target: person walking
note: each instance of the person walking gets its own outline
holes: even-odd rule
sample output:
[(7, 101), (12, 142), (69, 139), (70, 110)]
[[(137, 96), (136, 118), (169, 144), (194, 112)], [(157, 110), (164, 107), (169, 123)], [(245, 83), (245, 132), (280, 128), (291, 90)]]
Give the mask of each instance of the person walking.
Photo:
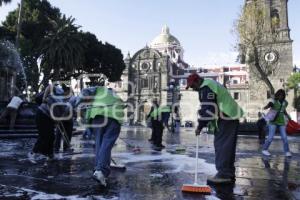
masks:
[(266, 119), (265, 121), (264, 115), (260, 112), (258, 112), (258, 118), (259, 118), (257, 122), (256, 123), (257, 128), (258, 130), (258, 134), (259, 142), (262, 146), (265, 142), (266, 128), (267, 124)]
[(116, 141), (119, 136), (121, 128), (124, 118), (124, 111), (125, 105), (121, 98), (111, 89), (104, 87), (97, 87), (94, 99), (91, 108), (90, 108), (87, 116), (88, 120), (92, 120), (93, 129), (95, 136), (96, 149), (95, 152), (95, 167), (93, 175), (93, 178), (101, 184), (101, 185), (105, 186), (107, 185), (106, 180), (110, 173), (111, 152), (114, 145)]
[(154, 133), (155, 129), (154, 129), (155, 127), (153, 125), (153, 117), (152, 119), (151, 115), (155, 109), (159, 107), (159, 105), (157, 99), (153, 99), (151, 108), (147, 116), (146, 117), (147, 122), (149, 120), (150, 120), (151, 126), (151, 135), (150, 139), (147, 140), (151, 143), (155, 142), (154, 141), (154, 137), (155, 131)]
[(216, 81), (209, 79), (204, 79), (196, 73), (192, 73), (187, 79), (187, 89), (191, 88), (199, 93), (199, 100), (201, 104), (201, 108), (198, 112), (199, 116), (197, 129), (195, 131), (196, 135), (199, 135), (202, 129), (207, 126), (209, 127), (210, 131), (214, 132), (215, 161), (217, 172), (217, 174), (213, 177), (207, 179), (208, 184), (218, 184), (231, 183), (235, 182), (235, 165), (234, 167), (236, 148), (238, 127), (239, 125), (239, 120), (243, 115), (243, 111), (232, 97), (226, 88)]
[(21, 105), (24, 101), (18, 96), (13, 96), (9, 103), (0, 116), (0, 120), (1, 120), (6, 117), (9, 116), (10, 119), (9, 124), (9, 129), (12, 130), (14, 129), (15, 123), (17, 117), (18, 111)]
[(269, 151), (268, 150), (273, 140), (276, 130), (276, 129), (280, 129), (279, 130), (283, 144), (283, 149), (286, 157), (291, 157), (292, 155), (289, 148), (286, 131), (286, 122), (285, 118), (286, 116), (289, 120), (290, 118), (291, 117), (287, 114), (286, 109), (288, 105), (288, 102), (284, 99), (286, 98), (286, 94), (284, 90), (283, 89), (279, 89), (275, 94), (274, 96), (274, 100), (271, 101), (265, 108), (265, 109), (269, 108), (274, 110), (277, 112), (273, 120), (269, 122), (268, 126), (269, 130), (268, 137), (263, 146), (262, 154), (266, 156), (270, 156), (271, 155)]

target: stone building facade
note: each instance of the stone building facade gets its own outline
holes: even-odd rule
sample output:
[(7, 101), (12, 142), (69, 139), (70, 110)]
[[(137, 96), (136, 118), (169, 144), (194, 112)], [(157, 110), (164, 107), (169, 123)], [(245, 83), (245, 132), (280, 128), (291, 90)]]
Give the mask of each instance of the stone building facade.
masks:
[(126, 68), (121, 78), (122, 82), (114, 83), (110, 86), (116, 90), (123, 99), (127, 99), (131, 106), (127, 107), (127, 122), (131, 124), (145, 124), (145, 118), (151, 107), (151, 103), (153, 99), (157, 99), (161, 105), (170, 105), (177, 106), (180, 110), (182, 121), (191, 121), (195, 123), (197, 120), (197, 110), (200, 105), (197, 92), (185, 90), (186, 84), (186, 79), (190, 73), (196, 73), (205, 78), (213, 79), (225, 85), (242, 107), (247, 108), (249, 99), (249, 83), (248, 70), (245, 65), (229, 66), (213, 66), (206, 68), (191, 68), (184, 60), (184, 50), (178, 39), (171, 34), (168, 27), (164, 26), (160, 34), (147, 46), (138, 51), (132, 56), (128, 54), (125, 60)]
[[(279, 89), (287, 89), (286, 84), (287, 80), (291, 74), (293, 69), (293, 64), (292, 41), (290, 37), (290, 30), (288, 20), (288, 0), (258, 0), (259, 4), (264, 11), (265, 15), (264, 23), (264, 27), (265, 31), (264, 40), (260, 46), (259, 50), (261, 58), (260, 59), (262, 65), (269, 65), (273, 70), (270, 80), (274, 87), (275, 91)], [(257, 112), (261, 109), (262, 105), (267, 104), (267, 99), (271, 97), (268, 89), (262, 81), (257, 79), (257, 72), (253, 66), (250, 66), (250, 97), (251, 117), (253, 118), (257, 117)], [(291, 91), (287, 97), (289, 104), (292, 105), (293, 95)], [(254, 2), (251, 0), (246, 0), (245, 5), (246, 6)], [(290, 111), (293, 109), (290, 105), (288, 109)], [(256, 114), (254, 111), (257, 110)]]

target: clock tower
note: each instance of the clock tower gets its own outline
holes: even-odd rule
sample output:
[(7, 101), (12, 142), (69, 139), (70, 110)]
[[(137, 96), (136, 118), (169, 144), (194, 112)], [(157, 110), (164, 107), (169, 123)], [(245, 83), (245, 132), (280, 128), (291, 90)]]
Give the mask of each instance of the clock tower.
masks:
[[(287, 80), (292, 73), (293, 65), (292, 41), (290, 37), (290, 31), (288, 19), (288, 0), (246, 0), (244, 5), (250, 4), (255, 1), (259, 3), (258, 4), (264, 12), (264, 30), (264, 39), (259, 48), (260, 56), (260, 60), (265, 66), (269, 66), (272, 70), (272, 74), (270, 77), (271, 82), (274, 87), (275, 91), (279, 89), (287, 89), (286, 84)], [(265, 85), (262, 81), (258, 81), (255, 77), (257, 73), (253, 70), (250, 70), (250, 94), (249, 99), (252, 103), (256, 110), (256, 114), (267, 102), (267, 99), (270, 98), (270, 93)], [(293, 94), (288, 94), (287, 99), (290, 105), (292, 105), (293, 98)], [(249, 68), (254, 69), (253, 66)]]

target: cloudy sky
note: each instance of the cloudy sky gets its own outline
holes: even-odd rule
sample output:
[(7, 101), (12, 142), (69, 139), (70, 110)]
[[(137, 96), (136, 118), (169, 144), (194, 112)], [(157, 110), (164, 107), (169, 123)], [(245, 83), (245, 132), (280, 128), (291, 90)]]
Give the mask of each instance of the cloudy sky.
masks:
[[(181, 43), (185, 51), (185, 60), (190, 64), (194, 66), (221, 64), (231, 64), (235, 62), (236, 58), (235, 48), (236, 40), (235, 36), (232, 32), (234, 22), (237, 18), (244, 0), (162, 0), (153, 1), (149, 0), (50, 0), (51, 4), (57, 7), (68, 16), (72, 16), (76, 19), (76, 23), (82, 26), (83, 31), (89, 31), (97, 35), (98, 39), (109, 42), (120, 48), (125, 55), (129, 52), (132, 54), (152, 41), (160, 32), (163, 25), (167, 24), (171, 32)], [(300, 13), (300, 0), (293, 0), (289, 2), (289, 20), (291, 31), (291, 36), (294, 41), (293, 45), (294, 53), (294, 63), (300, 65), (300, 29), (299, 25)], [(16, 8), (20, 0), (13, 0), (13, 2), (0, 8), (0, 21), (3, 21), (8, 12)]]

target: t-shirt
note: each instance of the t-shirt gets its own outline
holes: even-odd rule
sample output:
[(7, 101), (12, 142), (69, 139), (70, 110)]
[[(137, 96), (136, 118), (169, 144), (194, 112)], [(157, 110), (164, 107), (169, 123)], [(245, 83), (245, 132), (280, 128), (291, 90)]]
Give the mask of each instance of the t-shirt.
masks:
[(10, 102), (7, 107), (11, 108), (18, 109), (23, 101), (20, 97), (14, 96)]
[(280, 125), (284, 125), (286, 124), (285, 117), (285, 113), (284, 115), (285, 110), (288, 105), (288, 102), (284, 100), (285, 101), (281, 102), (277, 100), (273, 102), (275, 103), (274, 104), (272, 108), (278, 112), (277, 116), (274, 120), (274, 121), (271, 122), (271, 124)]

